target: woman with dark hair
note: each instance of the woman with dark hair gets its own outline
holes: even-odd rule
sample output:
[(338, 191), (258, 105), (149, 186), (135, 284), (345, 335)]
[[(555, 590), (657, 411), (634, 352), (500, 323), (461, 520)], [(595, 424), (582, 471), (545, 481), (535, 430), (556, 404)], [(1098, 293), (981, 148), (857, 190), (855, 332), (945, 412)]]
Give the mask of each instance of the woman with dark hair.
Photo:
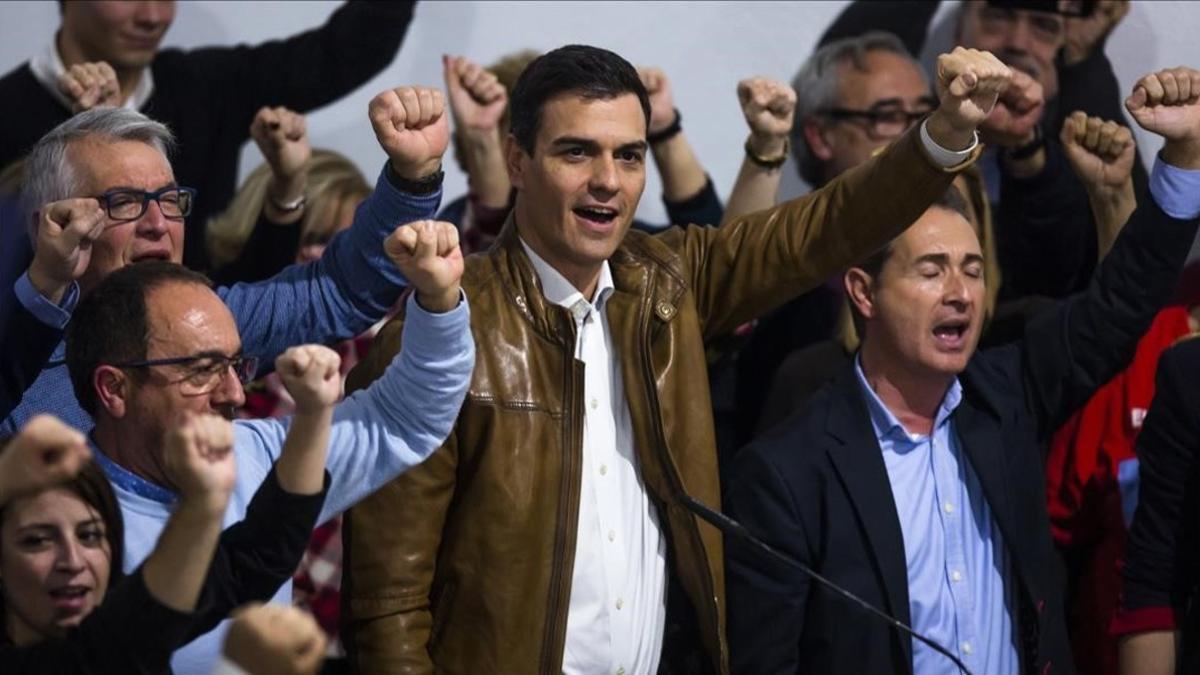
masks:
[(235, 477), (232, 425), (216, 415), (189, 416), (166, 436), (165, 468), (181, 496), (153, 553), (129, 576), (122, 579), (123, 527), (115, 496), (101, 469), (90, 462), (66, 482), (54, 483), (54, 474), (70, 473), (59, 465), (51, 472), (44, 465), (57, 454), (76, 458), (82, 437), (50, 417), (33, 420), (0, 455), (0, 534), (0, 673), (159, 673), (168, 671), (171, 653), (197, 635), (207, 632), (242, 603), (269, 599), (295, 569), (324, 501), (327, 479), (323, 470), (332, 408), (340, 393), (337, 354), (323, 347), (308, 346), (291, 349), (276, 362), (298, 407), (279, 461), (253, 499), (243, 521), (222, 532), (221, 525)]

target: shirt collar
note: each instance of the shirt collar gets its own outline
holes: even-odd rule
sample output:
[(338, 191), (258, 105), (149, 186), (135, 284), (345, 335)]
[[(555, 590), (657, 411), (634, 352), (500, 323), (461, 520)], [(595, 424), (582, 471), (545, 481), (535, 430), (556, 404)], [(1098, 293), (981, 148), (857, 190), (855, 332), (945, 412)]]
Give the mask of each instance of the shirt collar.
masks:
[[(920, 437), (908, 433), (897, 419), (880, 399), (868, 382), (861, 365), (861, 353), (855, 355), (855, 373), (859, 384), (866, 397), (869, 416), (877, 439), (888, 437), (902, 438), (910, 441)], [(951, 415), (961, 402), (962, 396), (961, 384), (956, 376), (940, 403), (933, 427), (935, 430), (948, 422)]]
[[(40, 53), (31, 58), (29, 64), (35, 79), (58, 101), (69, 110), (72, 110), (72, 101), (59, 89), (58, 80), (67, 70), (60, 56), (57, 46), (57, 32)], [(142, 75), (137, 86), (131, 96), (121, 106), (131, 110), (139, 110), (148, 100), (153, 92), (154, 86), (151, 68), (143, 68)]]
[(177, 499), (177, 495), (170, 490), (149, 481), (133, 473), (110, 458), (99, 448), (94, 439), (89, 439), (95, 460), (113, 484), (117, 488), (160, 504), (173, 505)]
[(543, 293), (547, 300), (572, 312), (578, 322), (591, 310), (602, 311), (606, 301), (615, 289), (609, 264), (606, 259), (602, 264), (595, 294), (595, 300), (590, 302), (559, 272), (532, 249), (523, 239), (519, 237), (520, 244), (529, 257), (541, 284)]

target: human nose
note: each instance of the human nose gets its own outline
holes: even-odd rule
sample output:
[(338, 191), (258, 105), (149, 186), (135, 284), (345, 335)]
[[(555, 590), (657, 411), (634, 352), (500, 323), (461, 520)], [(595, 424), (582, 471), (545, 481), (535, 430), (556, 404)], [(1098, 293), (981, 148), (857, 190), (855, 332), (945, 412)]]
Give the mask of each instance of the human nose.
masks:
[(594, 191), (609, 194), (616, 193), (620, 185), (615, 160), (610, 157), (600, 157), (594, 163), (589, 187)]
[(955, 272), (947, 275), (945, 286), (943, 290), (943, 298), (945, 303), (952, 305), (959, 309), (964, 308), (970, 301), (970, 295), (967, 280), (962, 272)]
[(173, 15), (174, 9), (173, 2), (158, 0), (152, 0), (139, 3), (135, 16), (135, 20), (140, 24), (145, 26), (156, 27), (164, 23), (169, 23)]
[(1006, 34), (1005, 46), (1011, 51), (1022, 53), (1030, 53), (1032, 45), (1031, 43), (1033, 38), (1029, 21), (1026, 17), (1018, 17), (1018, 19), (1012, 22)]
[(226, 407), (241, 408), (245, 403), (244, 387), (239, 376), (232, 363), (222, 372), (216, 388), (210, 393), (210, 402), (214, 408), (222, 408)]
[(145, 211), (138, 222), (138, 232), (142, 234), (152, 234), (160, 236), (167, 233), (168, 229), (168, 219), (163, 212), (160, 204), (157, 200), (148, 198), (145, 207)]
[(65, 541), (60, 546), (56, 563), (56, 567), (61, 571), (74, 573), (80, 571), (84, 566), (84, 560), (81, 543), (73, 537), (67, 537)]

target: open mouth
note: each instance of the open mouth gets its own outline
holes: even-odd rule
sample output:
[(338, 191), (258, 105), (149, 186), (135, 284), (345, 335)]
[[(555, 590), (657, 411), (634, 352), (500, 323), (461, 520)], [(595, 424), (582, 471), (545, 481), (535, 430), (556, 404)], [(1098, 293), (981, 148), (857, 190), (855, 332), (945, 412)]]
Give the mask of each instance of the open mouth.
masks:
[(71, 585), (51, 590), (49, 594), (58, 611), (73, 614), (83, 611), (87, 605), (90, 590), (87, 586)]
[(580, 218), (598, 225), (602, 227), (606, 227), (612, 223), (618, 215), (618, 211), (609, 207), (595, 206), (573, 208), (573, 212)]
[(157, 250), (138, 254), (132, 257), (132, 262), (140, 262), (149, 260), (170, 261), (170, 255), (169, 251), (161, 250)]
[(965, 339), (969, 325), (969, 321), (962, 319), (941, 322), (933, 327), (933, 334), (939, 345), (948, 349), (961, 349), (965, 344)]

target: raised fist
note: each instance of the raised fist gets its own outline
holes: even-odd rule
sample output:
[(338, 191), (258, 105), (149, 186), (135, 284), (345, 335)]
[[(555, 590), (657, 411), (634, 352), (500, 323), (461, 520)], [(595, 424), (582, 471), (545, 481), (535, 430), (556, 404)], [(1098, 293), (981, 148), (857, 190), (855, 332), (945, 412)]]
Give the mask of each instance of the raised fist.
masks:
[(751, 142), (760, 156), (777, 156), (783, 152), (785, 141), (793, 126), (796, 101), (796, 93), (789, 85), (764, 77), (751, 77), (740, 81), (737, 86), (738, 99), (751, 134)]
[(491, 72), (464, 57), (443, 56), (445, 83), (451, 110), (459, 133), (498, 133), (499, 122), (505, 111), (508, 100), (506, 89)]
[(399, 226), (385, 242), (385, 251), (416, 290), (418, 303), (427, 311), (439, 313), (449, 311), (459, 304), (460, 282), (464, 267), (463, 255), (459, 246), (458, 231), (454, 225), (446, 222), (425, 220)]
[(81, 278), (88, 268), (94, 242), (104, 233), (107, 222), (106, 214), (96, 198), (75, 198), (50, 203), (42, 207), (37, 214), (38, 224), (35, 254), (28, 271), (31, 283), (41, 294), (56, 303), (60, 301), (70, 283)]
[(669, 81), (662, 69), (650, 67), (639, 67), (637, 72), (648, 94), (651, 109), (648, 133), (654, 134), (664, 130), (671, 126), (675, 120), (675, 107)]
[(1012, 78), (1010, 86), (1001, 93), (996, 104), (979, 129), (980, 135), (986, 143), (1007, 147), (1018, 147), (1030, 143), (1035, 137), (1035, 128), (1040, 122), (1044, 111), (1045, 101), (1042, 85), (1032, 77), (1019, 69), (1012, 69)]
[(257, 113), (250, 127), (250, 135), (260, 150), (276, 176), (285, 178), (294, 176), (306, 169), (312, 153), (306, 129), (305, 116), (283, 107), (263, 107)]
[(309, 614), (292, 606), (251, 604), (238, 609), (233, 615), (233, 621), (226, 636), (223, 652), (226, 658), (250, 675), (311, 675), (317, 672), (323, 662), (326, 640), (323, 632)]
[(50, 415), (39, 415), (29, 420), (0, 453), (0, 507), (14, 497), (35, 492), (66, 480), (76, 475), (84, 464), (90, 460), (91, 455), (84, 435)]
[(960, 131), (972, 131), (979, 127), (992, 111), (1000, 94), (1008, 87), (1013, 76), (1012, 71), (989, 52), (957, 47), (951, 53), (939, 55), (937, 62), (937, 89), (940, 105), (937, 111), (953, 129)]
[(216, 510), (224, 510), (236, 479), (236, 463), (233, 453), (234, 433), (232, 423), (217, 415), (185, 412), (178, 425), (166, 433), (164, 465), (166, 474), (184, 498), (204, 503)]
[(1091, 192), (1097, 190), (1118, 190), (1130, 184), (1136, 149), (1132, 134), (1128, 128), (1111, 121), (1089, 116), (1081, 111), (1077, 111), (1064, 120), (1060, 138), (1072, 168)]
[(1200, 72), (1193, 68), (1179, 67), (1163, 70), (1144, 76), (1135, 84), (1132, 95), (1125, 102), (1127, 109), (1139, 126), (1170, 141), (1183, 141), (1200, 139)]
[(61, 91), (71, 100), (73, 114), (88, 110), (94, 107), (107, 106), (115, 107), (121, 105), (121, 90), (115, 71), (106, 61), (77, 64), (72, 66), (59, 77), (58, 84)]
[(340, 356), (332, 349), (318, 345), (301, 345), (287, 350), (275, 360), (276, 370), (285, 388), (294, 400), (298, 412), (310, 412), (333, 406), (340, 399), (342, 391), (341, 362)]
[(441, 90), (424, 87), (402, 87), (382, 92), (370, 101), (369, 116), (378, 141), (387, 154), (396, 173), (407, 180), (420, 180), (438, 171), (449, 140), (448, 124), (444, 112), (445, 102)]

